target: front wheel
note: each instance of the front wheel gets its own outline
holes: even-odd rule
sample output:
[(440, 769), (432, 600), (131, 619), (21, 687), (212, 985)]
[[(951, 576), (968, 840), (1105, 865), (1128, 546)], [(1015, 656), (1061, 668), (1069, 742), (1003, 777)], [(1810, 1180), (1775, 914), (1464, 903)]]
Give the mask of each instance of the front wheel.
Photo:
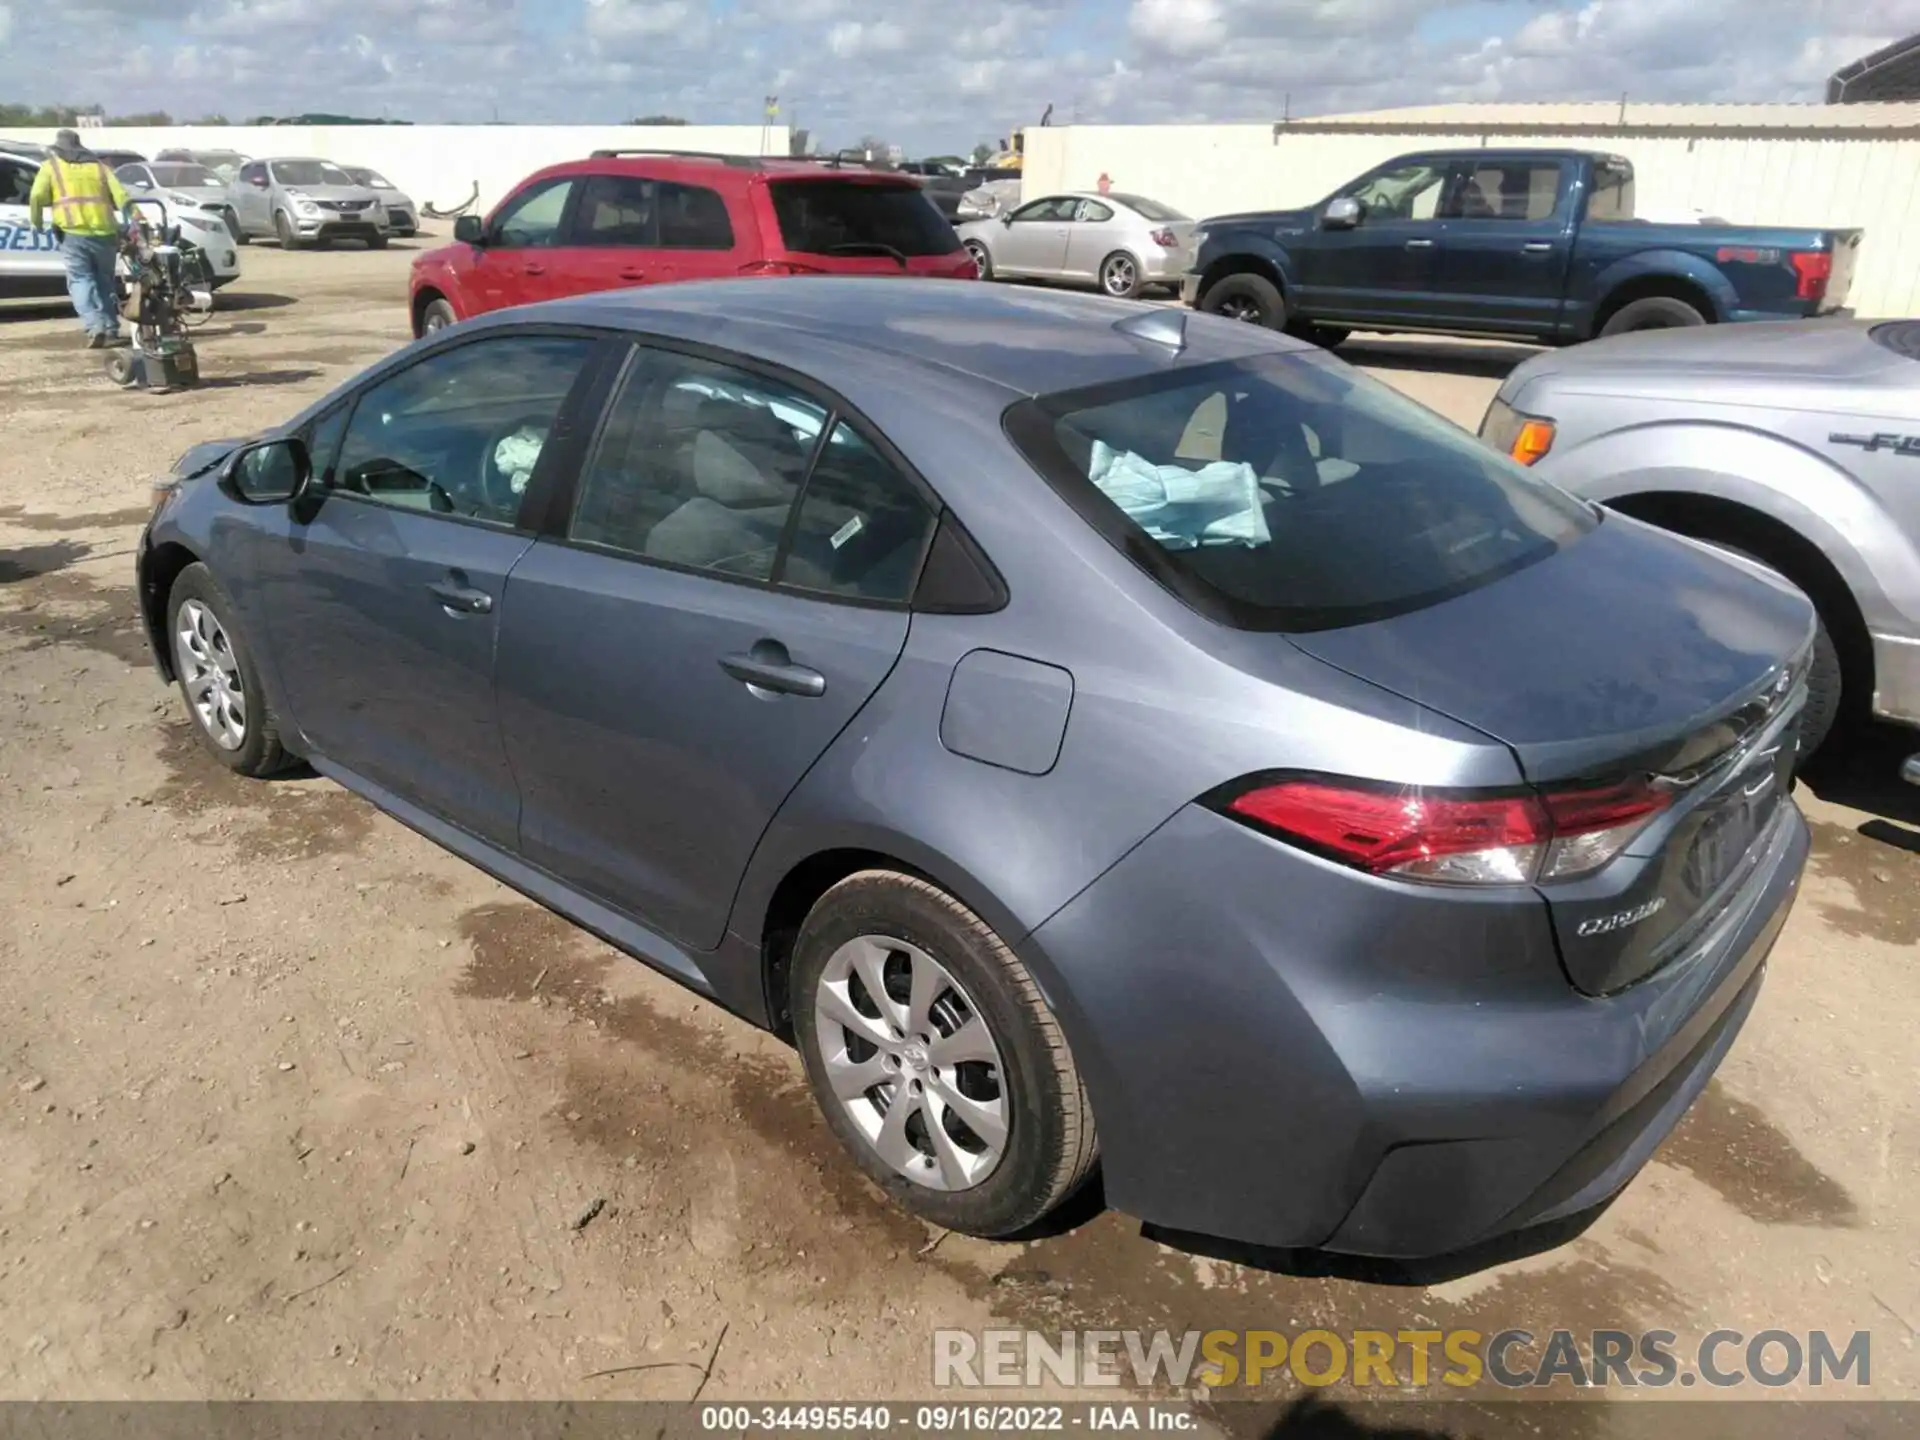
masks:
[(1209, 287), (1200, 298), (1199, 308), (1206, 312), (1227, 318), (1275, 329), (1284, 329), (1288, 320), (1282, 292), (1272, 282), (1257, 274), (1242, 273), (1227, 276)]
[(432, 300), (422, 314), (422, 335), (435, 333), (457, 323), (457, 317), (450, 303), (443, 298)]
[(277, 719), (268, 705), (255, 664), (237, 635), (231, 602), (205, 565), (197, 562), (186, 567), (175, 580), (168, 599), (168, 635), (176, 677), (202, 748), (229, 770), (259, 778), (285, 768), (289, 760), (279, 740)]
[(1125, 252), (1117, 252), (1105, 258), (1099, 269), (1099, 283), (1104, 293), (1114, 298), (1127, 299), (1137, 298), (1144, 288), (1137, 262), (1132, 255)]
[(368, 248), (375, 250), (382, 250), (388, 247), (389, 237), (385, 234), (375, 234), (367, 240)]
[(1024, 964), (978, 916), (924, 879), (873, 869), (841, 881), (814, 905), (797, 938), (791, 975), (795, 1031), (812, 1090), (833, 1132), (863, 1170), (897, 1205), (938, 1226), (985, 1238), (1006, 1238), (1026, 1231), (1071, 1195), (1091, 1173), (1098, 1155), (1092, 1112), (1064, 1035)]
[(274, 231), (282, 250), (291, 251), (298, 248), (299, 243), (293, 227), (285, 212), (276, 212), (274, 219)]
[(971, 239), (965, 242), (965, 248), (975, 265), (978, 279), (990, 281), (993, 277), (993, 265), (989, 251), (983, 242)]

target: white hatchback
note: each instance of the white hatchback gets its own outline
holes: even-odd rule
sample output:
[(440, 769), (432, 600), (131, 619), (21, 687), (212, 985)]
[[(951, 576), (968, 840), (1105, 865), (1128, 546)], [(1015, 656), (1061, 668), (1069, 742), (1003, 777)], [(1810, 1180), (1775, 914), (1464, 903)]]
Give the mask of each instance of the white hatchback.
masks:
[[(66, 295), (65, 270), (56, 240), (50, 230), (35, 230), (30, 224), (28, 200), (40, 160), (23, 154), (0, 153), (0, 300), (56, 299)], [(221, 215), (200, 206), (166, 202), (169, 221), (179, 224), (183, 238), (206, 254), (215, 291), (239, 277), (238, 251)]]

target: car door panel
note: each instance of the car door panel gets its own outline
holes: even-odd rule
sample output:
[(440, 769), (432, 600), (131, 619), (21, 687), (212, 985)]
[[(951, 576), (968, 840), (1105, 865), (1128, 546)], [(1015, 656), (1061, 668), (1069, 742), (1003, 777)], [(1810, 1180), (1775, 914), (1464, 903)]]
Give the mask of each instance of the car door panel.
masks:
[(487, 243), (477, 249), (464, 279), (477, 313), (553, 299), (578, 289), (569, 289), (569, 250), (562, 244), (579, 187), (572, 178), (536, 182), (504, 202), (488, 224)]
[(1551, 336), (1558, 327), (1573, 243), (1572, 186), (1565, 161), (1497, 157), (1467, 165), (1452, 193), (1438, 253), (1435, 289), (1443, 319), (1474, 328)]
[(493, 690), (494, 654), (511, 571), (534, 541), (518, 520), (546, 474), (563, 461), (566, 406), (602, 343), (595, 337), (504, 331), (443, 347), (376, 380), (351, 405), (340, 440), (315, 449), (327, 483), (256, 539), (252, 572), (275, 648), (299, 662), (282, 666), (280, 683), (290, 717), (309, 745), (331, 761), (494, 845), (510, 849), (518, 834), (519, 795), (501, 738)]
[(1059, 200), (1044, 200), (1011, 212), (1003, 225), (1001, 237), (993, 246), (996, 268), (1031, 276), (1058, 277), (1064, 270), (1071, 226), (1060, 217)]
[[(908, 620), (903, 612), (852, 608), (542, 540), (512, 574), (500, 635), (498, 684), (502, 726), (523, 797), (519, 847), (526, 859), (686, 945), (707, 950), (719, 944), (738, 878), (780, 804), (890, 671), (904, 645)], [(764, 689), (728, 669), (741, 658), (813, 673), (822, 681), (817, 696)]]
[(1295, 256), (1304, 307), (1313, 318), (1359, 324), (1371, 322), (1416, 324), (1435, 319), (1443, 309), (1434, 292), (1439, 252), (1445, 233), (1444, 200), (1453, 178), (1452, 162), (1397, 161), (1348, 186), (1341, 194), (1361, 200), (1366, 209), (1360, 224), (1344, 230), (1325, 229), (1317, 212), (1312, 218), (1313, 229), (1301, 237)]

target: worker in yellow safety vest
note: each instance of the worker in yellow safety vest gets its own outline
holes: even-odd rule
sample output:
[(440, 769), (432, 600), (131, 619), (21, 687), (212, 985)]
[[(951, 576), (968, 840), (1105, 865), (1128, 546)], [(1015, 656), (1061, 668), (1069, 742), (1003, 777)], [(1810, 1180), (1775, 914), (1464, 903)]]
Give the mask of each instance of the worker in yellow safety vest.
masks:
[(89, 348), (125, 344), (120, 327), (119, 300), (115, 266), (124, 229), (128, 193), (106, 165), (83, 146), (76, 130), (59, 130), (50, 156), (36, 175), (29, 197), (29, 223), (35, 230), (42, 228), (43, 216), (50, 208), (52, 229), (61, 246), (70, 298), (87, 334)]

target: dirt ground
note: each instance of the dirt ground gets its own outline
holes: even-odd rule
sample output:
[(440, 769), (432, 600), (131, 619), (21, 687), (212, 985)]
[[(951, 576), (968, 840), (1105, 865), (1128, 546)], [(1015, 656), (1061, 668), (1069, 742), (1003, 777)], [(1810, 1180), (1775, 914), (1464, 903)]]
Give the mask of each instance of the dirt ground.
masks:
[[(1444, 1283), (1386, 1285), (1272, 1258), (1256, 1269), (1163, 1246), (1094, 1204), (1055, 1237), (1004, 1247), (937, 1235), (883, 1207), (835, 1149), (788, 1051), (518, 897), (321, 779), (241, 783), (200, 757), (178, 700), (149, 669), (131, 595), (132, 554), (152, 477), (194, 440), (248, 431), (289, 414), (404, 339), (407, 249), (291, 254), (253, 246), (239, 287), (200, 336), (205, 389), (165, 398), (116, 392), (59, 309), (0, 316), (0, 1297), (0, 1398), (927, 1398), (934, 1327), (1529, 1328), (1872, 1332), (1872, 1396), (1920, 1398), (1920, 1066), (1920, 793), (1892, 780), (1899, 738), (1877, 736), (1849, 772), (1799, 795), (1817, 834), (1814, 863), (1753, 1018), (1716, 1082), (1647, 1171), (1589, 1230), (1558, 1249)], [(1509, 347), (1355, 340), (1349, 356), (1471, 426), (1514, 353)], [(1580, 1431), (1608, 1433), (1599, 1402)]]

